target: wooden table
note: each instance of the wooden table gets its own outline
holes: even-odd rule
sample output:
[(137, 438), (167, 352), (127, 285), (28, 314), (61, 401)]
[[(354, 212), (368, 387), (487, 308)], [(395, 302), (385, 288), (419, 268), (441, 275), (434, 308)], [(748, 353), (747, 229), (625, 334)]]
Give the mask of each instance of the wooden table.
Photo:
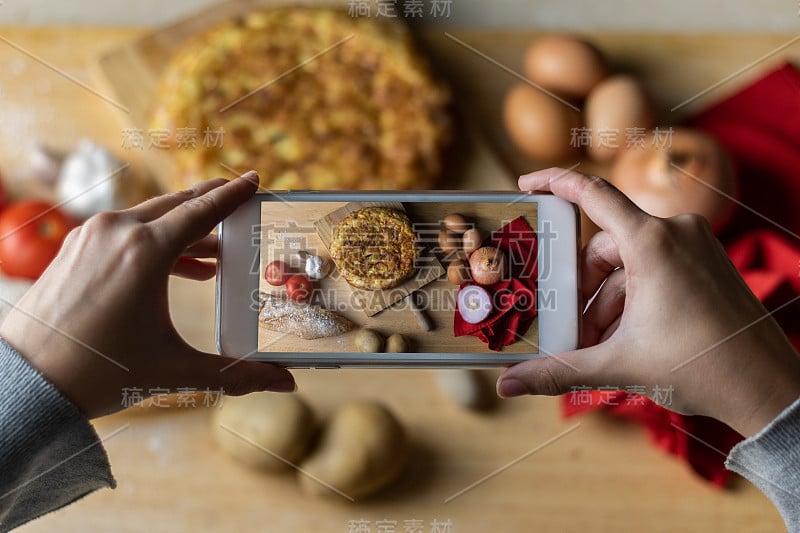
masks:
[[(596, 414), (569, 421), (560, 418), (557, 398), (525, 398), (502, 402), (489, 414), (464, 413), (439, 394), (426, 371), (317, 371), (297, 372), (300, 391), (323, 417), (338, 403), (354, 397), (379, 398), (395, 410), (413, 435), (415, 450), (413, 463), (400, 483), (378, 497), (354, 504), (338, 499), (309, 499), (301, 494), (291, 475), (271, 477), (248, 471), (218, 452), (210, 438), (208, 409), (171, 408), (129, 411), (94, 421), (101, 437), (117, 432), (105, 442), (119, 486), (116, 491), (104, 490), (23, 528), (19, 531), (301, 531), (347, 532), (349, 520), (367, 520), (375, 532), (378, 520), (397, 521), (396, 531), (403, 531), (404, 520), (420, 519), (431, 532), (431, 521), (452, 522), (451, 531), (749, 531), (777, 531), (783, 524), (771, 504), (751, 485), (739, 479), (731, 490), (721, 491), (698, 479), (686, 466), (652, 447), (639, 427)], [(116, 148), (121, 145), (124, 114), (89, 91), (8, 45), (0, 42), (0, 168), (12, 177), (23, 174), (26, 149), (35, 138), (61, 148), (70, 148), (78, 137), (87, 136)], [(668, 108), (788, 40), (789, 36), (744, 35), (672, 36), (599, 35), (596, 41), (620, 60), (635, 64)], [(88, 71), (100, 51), (141, 35), (141, 30), (109, 28), (33, 29), (1, 28), (0, 35), (92, 88), (99, 87)], [(497, 97), (514, 79), (440, 34), (427, 36), (425, 40), (454, 48), (449, 68), (460, 89), (476, 96), (474, 108), (514, 171), (530, 164), (512, 154), (496, 120)], [(170, 302), (177, 328), (194, 346), (213, 351), (213, 284), (173, 281)], [(516, 69), (530, 34), (453, 32), (463, 40)], [(694, 103), (698, 105), (731, 91), (778, 60), (774, 57)], [(140, 170), (140, 153), (118, 151)], [(494, 471), (495, 475), (448, 502), (451, 497)], [(797, 45), (787, 51), (798, 58)], [(478, 75), (467, 79), (469, 68)]]

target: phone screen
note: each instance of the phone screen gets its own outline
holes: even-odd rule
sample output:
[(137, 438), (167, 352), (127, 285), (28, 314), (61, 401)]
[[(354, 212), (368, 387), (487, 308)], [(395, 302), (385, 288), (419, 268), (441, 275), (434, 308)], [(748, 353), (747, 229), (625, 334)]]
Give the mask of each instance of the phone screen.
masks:
[(258, 352), (382, 352), (391, 359), (393, 352), (482, 354), (538, 352), (537, 287), (537, 204), (533, 202), (376, 202), (284, 201), (262, 201), (257, 233), (259, 249), (259, 287), (253, 303), (258, 309)]

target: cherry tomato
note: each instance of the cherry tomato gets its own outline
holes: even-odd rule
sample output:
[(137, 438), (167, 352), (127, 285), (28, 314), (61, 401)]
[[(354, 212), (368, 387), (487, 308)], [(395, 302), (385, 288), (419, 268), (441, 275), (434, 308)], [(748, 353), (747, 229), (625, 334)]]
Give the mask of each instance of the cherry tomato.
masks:
[(284, 285), (291, 275), (288, 266), (283, 261), (278, 260), (270, 262), (266, 267), (264, 275), (266, 280), (270, 285), (277, 286)]
[(311, 281), (306, 274), (295, 274), (288, 279), (286, 283), (286, 289), (289, 297), (297, 301), (302, 301), (306, 300), (310, 297), (313, 286)]
[(66, 235), (76, 225), (66, 214), (51, 204), (43, 201), (32, 200), (14, 203), (0, 213), (0, 268), (8, 275), (35, 279), (39, 277), (57, 254)]

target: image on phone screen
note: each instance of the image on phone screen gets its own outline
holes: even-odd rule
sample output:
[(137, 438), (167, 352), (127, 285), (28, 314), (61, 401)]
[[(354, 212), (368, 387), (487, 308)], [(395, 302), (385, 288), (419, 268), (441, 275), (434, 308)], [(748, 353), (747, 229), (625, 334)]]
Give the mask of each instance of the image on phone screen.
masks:
[(538, 352), (537, 287), (537, 204), (533, 202), (363, 202), (305, 201), (301, 203), (272, 201), (260, 203), (260, 228), (257, 347), (259, 352), (334, 352), (383, 351), (383, 346), (371, 351), (364, 343), (363, 329), (373, 330), (383, 339), (399, 333), (405, 342), (402, 352), (482, 354), (503, 353), (534, 353)]

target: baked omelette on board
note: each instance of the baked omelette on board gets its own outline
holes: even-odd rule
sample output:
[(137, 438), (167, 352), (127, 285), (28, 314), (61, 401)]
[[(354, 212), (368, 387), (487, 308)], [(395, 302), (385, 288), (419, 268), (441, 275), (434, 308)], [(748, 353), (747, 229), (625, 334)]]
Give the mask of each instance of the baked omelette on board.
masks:
[[(257, 169), (264, 189), (431, 189), (441, 169), (441, 152), (449, 137), (450, 121), (447, 111), (449, 91), (431, 77), (427, 64), (415, 49), (408, 29), (397, 21), (351, 16), (344, 10), (307, 7), (284, 7), (251, 12), (224, 22), (187, 40), (168, 64), (158, 87), (150, 125), (153, 131), (163, 131), (178, 171), (167, 186), (179, 190), (201, 180), (227, 174), (224, 169)], [(196, 133), (192, 143), (186, 135), (187, 130)]]

